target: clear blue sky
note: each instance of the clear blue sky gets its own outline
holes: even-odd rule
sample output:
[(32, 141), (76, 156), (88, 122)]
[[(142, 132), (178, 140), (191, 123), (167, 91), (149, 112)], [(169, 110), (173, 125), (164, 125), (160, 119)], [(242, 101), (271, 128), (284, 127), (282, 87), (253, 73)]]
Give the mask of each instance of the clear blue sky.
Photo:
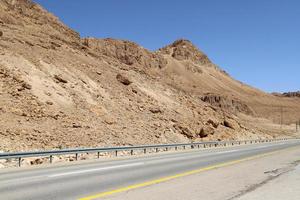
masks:
[(190, 40), (210, 57), (212, 61), (224, 69), (236, 79), (268, 92), (277, 91), (281, 92), (300, 90), (300, 1), (295, 0), (176, 0), (34, 0), (56, 15), (66, 24), (80, 33), (82, 37), (90, 36), (101, 38), (107, 37), (131, 40), (151, 50), (155, 50), (180, 38), (185, 38)]

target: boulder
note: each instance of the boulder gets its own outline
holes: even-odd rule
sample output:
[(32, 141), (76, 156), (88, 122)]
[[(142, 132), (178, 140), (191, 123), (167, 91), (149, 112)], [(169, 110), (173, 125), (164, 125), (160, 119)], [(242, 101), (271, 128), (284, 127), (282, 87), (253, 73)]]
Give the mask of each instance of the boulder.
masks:
[(42, 158), (38, 157), (33, 157), (31, 158), (24, 158), (23, 161), (25, 165), (38, 165), (43, 163), (44, 162)]
[(209, 126), (205, 126), (200, 130), (199, 134), (200, 138), (203, 138), (208, 136), (209, 135), (213, 135), (215, 131), (213, 127)]
[(32, 166), (33, 165), (38, 165), (43, 163), (43, 160), (40, 158), (36, 158), (38, 159), (33, 160), (30, 162)]
[(126, 77), (124, 76), (125, 75), (117, 74), (116, 79), (121, 83), (125, 85), (129, 85), (133, 82), (131, 81)]
[(188, 128), (187, 127), (183, 127), (180, 125), (174, 125), (175, 130), (176, 129), (183, 135), (190, 139), (193, 139), (195, 136), (192, 131)]
[(152, 107), (154, 108), (150, 108), (149, 111), (155, 114), (158, 113), (162, 113), (162, 110), (161, 109), (157, 107)]
[(53, 102), (49, 101), (46, 101), (46, 104), (51, 105), (53, 105)]
[(112, 118), (108, 117), (104, 119), (104, 122), (109, 125), (115, 124), (117, 122)]
[(217, 128), (219, 126), (219, 122), (213, 119), (209, 119), (207, 122), (207, 124), (209, 124), (213, 126), (215, 128)]
[(54, 78), (59, 82), (63, 83), (67, 83), (69, 82), (60, 75), (54, 75)]
[(82, 125), (75, 123), (73, 123), (72, 126), (74, 128), (82, 128)]
[(224, 126), (232, 129), (236, 130), (241, 127), (239, 125), (236, 121), (235, 121), (231, 119), (228, 119), (224, 120)]
[(22, 85), (22, 87), (29, 90), (33, 88), (32, 87), (30, 84), (24, 82)]

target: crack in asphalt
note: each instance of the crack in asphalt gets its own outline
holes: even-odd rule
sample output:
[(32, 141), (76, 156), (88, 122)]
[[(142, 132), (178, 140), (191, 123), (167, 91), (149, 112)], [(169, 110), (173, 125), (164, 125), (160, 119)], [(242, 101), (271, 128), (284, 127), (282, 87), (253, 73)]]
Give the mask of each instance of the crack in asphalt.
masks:
[(266, 174), (271, 174), (263, 181), (259, 183), (255, 184), (254, 184), (245, 189), (246, 190), (241, 190), (238, 194), (226, 200), (233, 200), (245, 195), (250, 192), (254, 191), (259, 188), (271, 181), (281, 176), (282, 175), (294, 170), (296, 169), (294, 168), (300, 164), (300, 159), (289, 164), (289, 166), (282, 168), (275, 169), (270, 171), (264, 172)]

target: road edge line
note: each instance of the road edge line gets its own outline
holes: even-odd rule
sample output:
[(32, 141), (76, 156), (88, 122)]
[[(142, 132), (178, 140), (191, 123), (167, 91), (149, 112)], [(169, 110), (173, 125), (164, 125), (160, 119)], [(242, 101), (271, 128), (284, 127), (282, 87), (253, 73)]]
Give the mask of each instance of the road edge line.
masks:
[(77, 199), (80, 200), (93, 200), (99, 198), (104, 197), (123, 192), (135, 189), (152, 185), (172, 180), (178, 178), (187, 176), (202, 172), (229, 166), (243, 162), (260, 158), (272, 155), (286, 150), (290, 150), (297, 147), (294, 147), (296, 146), (288, 148), (274, 151), (257, 155), (248, 157), (241, 159), (231, 161), (217, 164), (197, 169), (165, 177), (156, 179), (154, 180), (148, 181), (141, 183), (135, 184), (104, 192)]

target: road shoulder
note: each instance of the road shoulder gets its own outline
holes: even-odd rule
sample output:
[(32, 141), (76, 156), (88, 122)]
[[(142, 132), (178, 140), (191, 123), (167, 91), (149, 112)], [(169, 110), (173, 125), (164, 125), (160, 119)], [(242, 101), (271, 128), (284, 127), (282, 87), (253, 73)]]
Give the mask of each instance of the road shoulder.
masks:
[[(300, 157), (300, 147), (295, 147), (281, 151), (275, 154), (265, 157), (252, 160), (229, 166), (203, 172), (161, 183), (113, 195), (102, 198), (103, 199), (116, 200), (127, 199), (133, 200), (137, 199), (154, 200), (167, 199), (174, 200), (195, 200), (202, 199), (219, 200), (223, 199), (232, 200), (240, 198), (249, 193), (253, 192), (262, 187), (271, 181), (276, 179), (282, 175), (287, 173), (295, 168), (295, 163)], [(262, 198), (251, 198), (254, 199), (264, 199)]]

